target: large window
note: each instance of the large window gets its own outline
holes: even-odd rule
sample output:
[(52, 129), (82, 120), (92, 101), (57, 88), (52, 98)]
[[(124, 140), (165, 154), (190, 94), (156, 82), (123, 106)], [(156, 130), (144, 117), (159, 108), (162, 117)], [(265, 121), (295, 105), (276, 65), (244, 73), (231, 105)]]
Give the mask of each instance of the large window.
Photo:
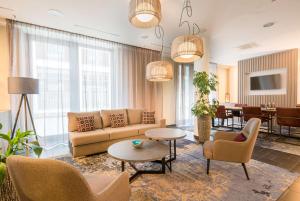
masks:
[(191, 111), (192, 106), (194, 103), (195, 98), (194, 91), (194, 87), (192, 82), (194, 69), (193, 68), (193, 64), (178, 64), (178, 65), (175, 70), (176, 76), (175, 74), (176, 80), (176, 125), (179, 126), (190, 126), (194, 124), (193, 117)]
[(99, 110), (99, 108), (111, 108), (111, 78), (112, 64), (111, 51), (109, 50), (92, 48), (80, 47), (79, 50), (79, 58), (80, 80), (80, 93), (82, 94), (80, 106), (81, 110)]
[(88, 111), (99, 110), (105, 108), (111, 108), (112, 53), (112, 49), (102, 48), (94, 46), (83, 46), (79, 43), (68, 43), (57, 40), (49, 41), (31, 38), (31, 60), (33, 69), (35, 76), (39, 78), (40, 90), (40, 94), (33, 98), (34, 109), (33, 113), (36, 124), (37, 134), (47, 133), (47, 136), (52, 135), (59, 135), (67, 133), (67, 117), (66, 113), (69, 111)]
[[(68, 130), (67, 113), (117, 108), (132, 107), (144, 108), (148, 110), (156, 110), (157, 115), (161, 114), (160, 108), (161, 86), (145, 81), (145, 67), (148, 63), (156, 60), (160, 58), (160, 53), (157, 51), (134, 47), (114, 42), (77, 34), (66, 32), (14, 21), (8, 22), (12, 30), (10, 30), (12, 61), (11, 76), (18, 76), (39, 78), (39, 94), (30, 96), (30, 102), (38, 135), (42, 137), (47, 146), (56, 145), (67, 142), (68, 138)], [(13, 118), (17, 112), (17, 104), (19, 100), (19, 96), (13, 96), (11, 99), (11, 107)], [(24, 129), (24, 116), (22, 113), (17, 128)]]

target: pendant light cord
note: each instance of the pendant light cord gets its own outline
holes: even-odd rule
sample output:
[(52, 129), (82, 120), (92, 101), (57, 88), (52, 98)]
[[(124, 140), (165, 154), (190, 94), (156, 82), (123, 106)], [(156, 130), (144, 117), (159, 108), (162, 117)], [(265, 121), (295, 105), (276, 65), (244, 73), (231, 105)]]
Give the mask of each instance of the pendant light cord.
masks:
[[(189, 34), (191, 34), (191, 29), (190, 22), (186, 20), (183, 20), (183, 16), (186, 10), (186, 14), (189, 18), (192, 17), (193, 12), (191, 2), (191, 0), (185, 0), (183, 6), (181, 13), (179, 24), (179, 27), (182, 27), (185, 23), (188, 27)], [(199, 27), (196, 23), (193, 23), (193, 24), (192, 28), (193, 26), (192, 33), (193, 35), (197, 35), (200, 34), (200, 30), (201, 31)]]
[(155, 28), (155, 34), (158, 39), (161, 39), (161, 59), (163, 58), (164, 42), (164, 30), (162, 26), (161, 25), (157, 25)]

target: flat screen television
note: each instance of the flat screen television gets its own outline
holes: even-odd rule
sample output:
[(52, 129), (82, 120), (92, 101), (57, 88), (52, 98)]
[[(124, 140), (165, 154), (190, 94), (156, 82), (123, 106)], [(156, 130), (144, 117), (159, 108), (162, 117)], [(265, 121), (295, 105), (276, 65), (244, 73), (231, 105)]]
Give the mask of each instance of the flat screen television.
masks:
[(271, 74), (273, 75), (268, 75), (258, 76), (250, 77), (250, 90), (268, 90), (281, 89), (281, 74)]

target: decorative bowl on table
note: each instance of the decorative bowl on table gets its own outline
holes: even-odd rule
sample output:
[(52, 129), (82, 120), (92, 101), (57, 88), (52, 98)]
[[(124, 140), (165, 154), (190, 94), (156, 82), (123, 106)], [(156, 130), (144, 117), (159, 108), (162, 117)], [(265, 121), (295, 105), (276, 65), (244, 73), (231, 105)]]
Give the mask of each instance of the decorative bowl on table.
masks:
[(141, 140), (136, 139), (138, 140), (132, 140), (132, 146), (135, 148), (142, 148), (143, 144), (143, 141)]

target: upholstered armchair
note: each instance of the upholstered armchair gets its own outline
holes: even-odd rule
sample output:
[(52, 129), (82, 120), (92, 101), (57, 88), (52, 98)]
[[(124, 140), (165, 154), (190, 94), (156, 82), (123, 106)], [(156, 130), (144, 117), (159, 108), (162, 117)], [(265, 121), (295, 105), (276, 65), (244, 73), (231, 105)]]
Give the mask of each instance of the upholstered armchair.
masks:
[(17, 192), (20, 201), (128, 201), (130, 196), (130, 192), (129, 177), (127, 173), (121, 173), (118, 177), (114, 178), (102, 175), (88, 175), (84, 177), (79, 171), (72, 166), (61, 161), (45, 159), (35, 159), (19, 156), (12, 156), (7, 158), (7, 163), (8, 171)]
[(207, 174), (209, 174), (210, 160), (215, 160), (231, 162), (237, 163), (241, 163), (244, 169), (247, 178), (249, 181), (249, 178), (245, 163), (246, 163), (251, 159), (256, 140), (258, 135), (260, 126), (261, 124), (261, 120), (257, 118), (251, 118), (247, 123), (242, 131), (242, 132), (247, 138), (244, 142), (239, 142), (233, 141), (239, 133), (231, 132), (216, 132), (215, 136), (214, 141), (205, 141), (203, 148), (203, 153), (207, 160)]

